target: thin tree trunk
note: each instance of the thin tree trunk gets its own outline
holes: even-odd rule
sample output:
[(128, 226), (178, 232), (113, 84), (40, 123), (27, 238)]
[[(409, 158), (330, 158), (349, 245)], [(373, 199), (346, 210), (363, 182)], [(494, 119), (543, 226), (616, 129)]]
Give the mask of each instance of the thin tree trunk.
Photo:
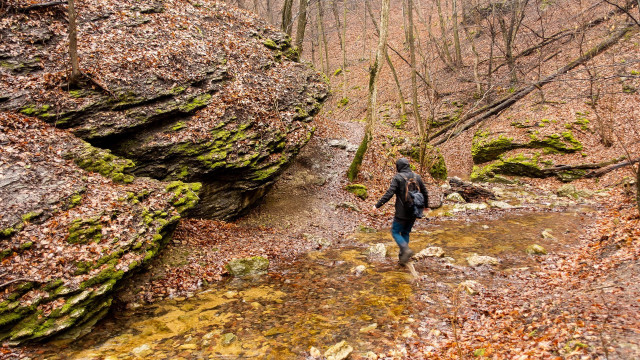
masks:
[(441, 0), (436, 0), (437, 9), (438, 11), (439, 21), (441, 32), (441, 39), (444, 53), (446, 57), (448, 64), (447, 64), (449, 67), (449, 64), (453, 63), (450, 52), (449, 51), (448, 43), (446, 37), (446, 28), (443, 14), (441, 4)]
[[(387, 44), (387, 48), (385, 48), (385, 57), (387, 64), (388, 64), (395, 82), (398, 93), (400, 105), (401, 112), (401, 116), (406, 116), (405, 99), (403, 95), (401, 85), (395, 68), (388, 53), (389, 44)], [(367, 11), (371, 17), (375, 32), (378, 37), (380, 35), (378, 26), (375, 20), (372, 11), (368, 6)]]
[(367, 150), (369, 144), (373, 137), (373, 129), (375, 121), (376, 109), (377, 85), (382, 59), (386, 50), (388, 33), (389, 7), (390, 0), (382, 0), (380, 26), (380, 34), (376, 53), (375, 60), (370, 69), (369, 90), (367, 109), (365, 132), (361, 143), (351, 164), (347, 174), (350, 181), (354, 181), (358, 175), (362, 161)]
[(269, 22), (269, 23), (273, 25), (274, 21), (273, 16), (272, 5), (271, 1), (273, 0), (266, 0), (266, 4), (267, 18)]
[(307, 22), (307, 8), (308, 0), (299, 0), (299, 12), (296, 35), (296, 39), (295, 46), (299, 55), (302, 56), (304, 39)]
[(316, 17), (316, 21), (318, 29), (317, 39), (319, 56), (320, 64), (320, 68), (322, 72), (326, 74), (326, 72), (324, 62), (323, 52), (322, 31), (322, 25), (320, 21), (319, 12)]
[(344, 6), (343, 11), (343, 20), (342, 37), (341, 39), (342, 43), (342, 47), (343, 65), (342, 65), (344, 92), (343, 98), (348, 98), (348, 92), (347, 69), (346, 45), (346, 39), (347, 17), (347, 11), (346, 0), (343, 5)]
[(417, 96), (416, 66), (415, 49), (414, 29), (413, 12), (413, 0), (408, 0), (407, 5), (408, 34), (408, 36), (410, 55), (411, 77), (412, 105), (414, 116), (418, 126), (419, 131), (420, 141), (422, 143), (426, 137), (425, 128), (420, 116), (419, 111)]
[(79, 68), (79, 63), (77, 49), (77, 34), (76, 13), (74, 4), (74, 0), (68, 0), (68, 9), (69, 25), (68, 29), (69, 43), (69, 53), (72, 67), (72, 71), (69, 80), (69, 85), (77, 85), (80, 79), (81, 75)]
[(367, 40), (367, 21), (366, 12), (370, 5), (369, 4), (369, 0), (364, 0), (364, 12), (365, 10), (364, 17), (363, 27), (362, 40), (362, 58), (365, 58), (366, 54)]
[(324, 8), (321, 0), (318, 3), (319, 24), (319, 28), (321, 39), (323, 43), (324, 57), (325, 57), (324, 61), (325, 67), (325, 75), (329, 76), (330, 66), (329, 67), (328, 46), (326, 36), (324, 28)]
[(336, 0), (332, 0), (332, 2), (331, 6), (333, 15), (336, 23), (336, 27), (339, 43), (341, 47), (342, 50), (343, 47), (343, 41), (341, 32), (342, 26), (340, 19), (339, 13)]
[(455, 53), (455, 62), (456, 66), (460, 67), (463, 65), (459, 35), (458, 26), (458, 19), (457, 0), (452, 1), (453, 12), (452, 16), (453, 28), (454, 41)]
[(475, 46), (475, 41), (472, 34), (470, 34), (466, 26), (463, 26), (463, 28), (465, 35), (471, 46), (472, 51), (474, 55), (474, 62), (473, 66), (474, 80), (476, 84), (476, 90), (479, 96), (483, 94), (482, 84), (480, 80), (478, 68), (479, 64), (479, 60), (480, 56)]
[(292, 26), (292, 14), (293, 0), (284, 0), (283, 8), (282, 13), (282, 20), (281, 27), (282, 31), (291, 36)]

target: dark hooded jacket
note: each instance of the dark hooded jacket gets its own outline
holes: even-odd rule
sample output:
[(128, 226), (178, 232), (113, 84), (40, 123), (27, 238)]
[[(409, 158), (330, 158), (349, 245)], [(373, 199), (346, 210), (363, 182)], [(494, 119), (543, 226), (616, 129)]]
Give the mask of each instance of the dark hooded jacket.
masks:
[(413, 220), (414, 218), (411, 211), (405, 206), (406, 192), (406, 182), (404, 177), (409, 177), (414, 176), (425, 199), (425, 204), (428, 203), (428, 194), (425, 186), (421, 178), (418, 174), (413, 173), (410, 167), (409, 162), (406, 158), (401, 158), (397, 160), (396, 165), (397, 173), (393, 178), (387, 191), (377, 203), (376, 208), (380, 207), (390, 200), (394, 195), (396, 196), (395, 209), (395, 219), (400, 220)]

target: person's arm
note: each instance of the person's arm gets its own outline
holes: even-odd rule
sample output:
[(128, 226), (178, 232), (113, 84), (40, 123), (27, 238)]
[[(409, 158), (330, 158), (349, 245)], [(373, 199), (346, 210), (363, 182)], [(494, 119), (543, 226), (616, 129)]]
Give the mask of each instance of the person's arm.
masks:
[(382, 206), (391, 199), (396, 192), (398, 186), (398, 182), (395, 176), (394, 176), (389, 187), (387, 191), (380, 199), (376, 204), (375, 206), (376, 208), (380, 208)]

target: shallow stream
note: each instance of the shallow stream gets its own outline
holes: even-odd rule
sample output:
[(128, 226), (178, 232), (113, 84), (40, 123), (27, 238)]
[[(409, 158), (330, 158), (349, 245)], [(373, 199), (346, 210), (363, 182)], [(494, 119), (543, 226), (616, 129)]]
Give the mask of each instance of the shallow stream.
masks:
[[(165, 301), (136, 310), (113, 314), (80, 340), (49, 343), (44, 357), (50, 359), (119, 359), (140, 358), (169, 359), (250, 358), (283, 359), (303, 358), (313, 345), (322, 351), (341, 340), (346, 340), (354, 349), (354, 355), (362, 355), (369, 351), (384, 353), (415, 334), (410, 330), (418, 320), (413, 317), (410, 305), (419, 282), (414, 282), (407, 270), (396, 265), (397, 249), (387, 232), (374, 233), (359, 233), (353, 236), (355, 246), (310, 253), (285, 269), (258, 277), (223, 281), (189, 299)], [(583, 218), (580, 212), (511, 214), (497, 219), (472, 221), (464, 220), (447, 221), (412, 234), (412, 246), (416, 252), (428, 246), (440, 246), (451, 259), (441, 260), (417, 267), (420, 273), (439, 281), (445, 276), (447, 265), (457, 266), (466, 265), (465, 257), (473, 253), (496, 256), (502, 260), (499, 271), (517, 267), (535, 267), (536, 261), (523, 253), (526, 247), (534, 243), (542, 245), (550, 252), (565, 251), (576, 242)], [(385, 261), (370, 261), (365, 254), (368, 244), (385, 243), (389, 253)], [(360, 264), (367, 268), (361, 275), (353, 271)], [(541, 234), (545, 231), (554, 237), (543, 238)]]

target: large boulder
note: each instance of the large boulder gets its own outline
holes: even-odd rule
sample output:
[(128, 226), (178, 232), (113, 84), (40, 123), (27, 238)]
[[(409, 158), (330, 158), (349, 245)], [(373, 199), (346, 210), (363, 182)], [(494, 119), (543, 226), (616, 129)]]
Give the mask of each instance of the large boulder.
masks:
[[(87, 0), (77, 4), (80, 65), (86, 76), (77, 89), (66, 85), (67, 20), (64, 11), (37, 10), (8, 12), (0, 25), (4, 49), (2, 62), (13, 66), (0, 66), (0, 108), (33, 116), (70, 131), (91, 144), (133, 161), (123, 174), (142, 176), (168, 181), (202, 182), (203, 186), (200, 204), (191, 212), (194, 216), (225, 219), (239, 215), (260, 198), (309, 139), (314, 130), (313, 119), (327, 95), (327, 86), (316, 72), (297, 61), (297, 53), (288, 38), (248, 12), (211, 0), (172, 6), (154, 1)], [(142, 11), (159, 7), (163, 11)]]
[(134, 178), (122, 173), (131, 162), (96, 148), (64, 131), (49, 126), (37, 119), (0, 112), (0, 223), (0, 251), (2, 292), (0, 296), (0, 339), (15, 343), (49, 338), (74, 327), (91, 325), (106, 313), (111, 305), (113, 292), (124, 278), (151, 261), (168, 239), (181, 215), (197, 202), (200, 185), (177, 182), (169, 184), (146, 178)]

